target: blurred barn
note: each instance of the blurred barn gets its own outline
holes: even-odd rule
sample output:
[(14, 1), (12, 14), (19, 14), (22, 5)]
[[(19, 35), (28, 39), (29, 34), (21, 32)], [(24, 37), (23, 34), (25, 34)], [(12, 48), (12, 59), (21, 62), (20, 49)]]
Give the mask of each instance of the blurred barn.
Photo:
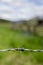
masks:
[(43, 19), (39, 19), (38, 22), (36, 29), (37, 34), (41, 36), (43, 36)]
[(39, 19), (37, 16), (36, 18), (34, 18), (30, 20), (22, 20), (17, 22), (13, 22), (13, 29), (22, 31), (35, 34), (36, 35), (37, 34), (43, 36), (43, 19)]

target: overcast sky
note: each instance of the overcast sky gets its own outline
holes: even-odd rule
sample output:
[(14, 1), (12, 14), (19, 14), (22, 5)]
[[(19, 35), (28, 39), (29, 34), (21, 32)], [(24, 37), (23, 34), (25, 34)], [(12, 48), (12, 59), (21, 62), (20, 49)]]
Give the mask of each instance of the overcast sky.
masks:
[(0, 0), (0, 18), (2, 18), (15, 21), (17, 20), (26, 19), (30, 19), (37, 16), (43, 16), (43, 0)]

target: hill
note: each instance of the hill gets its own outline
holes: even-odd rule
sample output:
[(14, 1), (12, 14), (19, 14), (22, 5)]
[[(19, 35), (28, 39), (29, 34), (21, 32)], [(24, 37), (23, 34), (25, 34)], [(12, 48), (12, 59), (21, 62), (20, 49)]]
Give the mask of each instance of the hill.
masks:
[(0, 22), (5, 23), (11, 22), (11, 21), (4, 19), (0, 19)]

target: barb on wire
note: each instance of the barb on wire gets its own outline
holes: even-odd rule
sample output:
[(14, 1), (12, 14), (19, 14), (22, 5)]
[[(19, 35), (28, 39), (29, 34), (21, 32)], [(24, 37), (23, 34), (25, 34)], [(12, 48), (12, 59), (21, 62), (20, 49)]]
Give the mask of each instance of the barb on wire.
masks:
[(23, 48), (14, 48), (10, 49), (6, 49), (0, 50), (0, 52), (4, 52), (13, 51), (23, 51), (34, 52), (43, 52), (43, 50), (35, 50)]

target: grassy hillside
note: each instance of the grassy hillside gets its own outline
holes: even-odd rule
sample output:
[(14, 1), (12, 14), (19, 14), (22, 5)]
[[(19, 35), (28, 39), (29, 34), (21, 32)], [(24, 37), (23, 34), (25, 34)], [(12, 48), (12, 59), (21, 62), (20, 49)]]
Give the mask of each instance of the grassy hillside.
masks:
[[(23, 48), (21, 47), (32, 49), (43, 49), (43, 37), (35, 36), (31, 35), (27, 35), (22, 32), (18, 31), (15, 31), (11, 29), (11, 25), (13, 24), (9, 23), (0, 23), (0, 49), (5, 49), (12, 48), (19, 47)], [(0, 52), (0, 65), (43, 65), (43, 52), (38, 52), (40, 53), (36, 52), (35, 53), (33, 52), (23, 52), (15, 51), (12, 51), (8, 52)]]

